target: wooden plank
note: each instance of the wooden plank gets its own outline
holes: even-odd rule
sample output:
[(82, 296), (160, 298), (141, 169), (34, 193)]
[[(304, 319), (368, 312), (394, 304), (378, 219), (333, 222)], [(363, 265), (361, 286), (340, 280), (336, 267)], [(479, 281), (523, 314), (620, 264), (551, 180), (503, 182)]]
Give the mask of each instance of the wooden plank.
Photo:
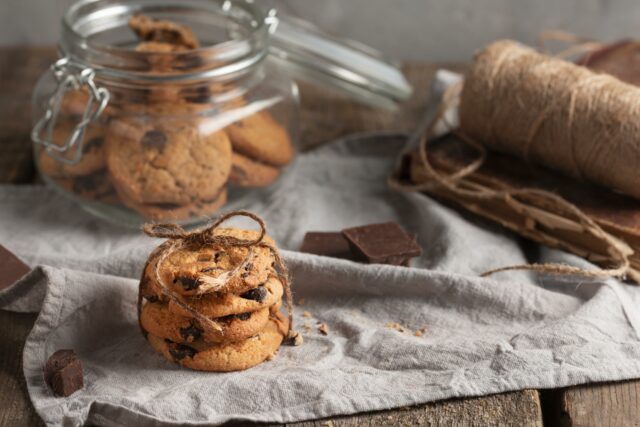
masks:
[(595, 384), (568, 388), (561, 393), (561, 413), (558, 418), (558, 425), (573, 427), (625, 427), (640, 426), (640, 380)]
[(466, 427), (475, 426), (501, 426), (542, 427), (542, 413), (537, 391), (533, 390), (524, 391), (500, 394), (477, 398), (450, 400), (396, 410), (360, 414), (352, 416), (288, 424), (288, 426), (303, 427), (315, 427), (388, 426), (429, 426), (433, 427), (446, 426)]
[(0, 310), (0, 352), (0, 426), (10, 427), (15, 426), (27, 426), (44, 425), (33, 408), (27, 394), (25, 381), (22, 372), (22, 351), (26, 338), (34, 323), (37, 315), (33, 314), (12, 313)]
[(0, 183), (31, 183), (35, 175), (35, 169), (33, 165), (30, 135), (31, 121), (31, 95), (37, 81), (42, 74), (54, 60), (56, 56), (54, 48), (0, 48)]

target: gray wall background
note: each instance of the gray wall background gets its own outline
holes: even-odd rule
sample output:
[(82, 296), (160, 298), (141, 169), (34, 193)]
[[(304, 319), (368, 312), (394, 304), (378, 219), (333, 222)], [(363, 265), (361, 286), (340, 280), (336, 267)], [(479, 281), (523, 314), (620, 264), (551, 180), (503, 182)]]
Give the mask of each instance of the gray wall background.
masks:
[[(560, 29), (602, 40), (610, 40), (622, 37), (635, 37), (640, 30), (640, 0), (255, 0), (260, 4), (277, 6), (287, 12), (309, 20), (330, 31), (368, 44), (385, 52), (389, 57), (406, 60), (449, 61), (466, 61), (475, 50), (494, 39), (508, 37), (533, 44), (537, 33), (544, 29)], [(0, 0), (0, 45), (25, 44), (53, 44), (57, 39), (59, 20), (65, 9), (74, 0)]]

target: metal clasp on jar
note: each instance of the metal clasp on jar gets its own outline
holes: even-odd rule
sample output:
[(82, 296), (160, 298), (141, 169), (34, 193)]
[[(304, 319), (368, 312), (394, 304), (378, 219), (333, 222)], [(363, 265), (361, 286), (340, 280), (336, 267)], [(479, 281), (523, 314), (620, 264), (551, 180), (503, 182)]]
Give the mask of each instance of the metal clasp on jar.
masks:
[[(96, 85), (94, 81), (95, 74), (94, 70), (72, 62), (69, 58), (65, 57), (58, 60), (51, 66), (51, 70), (57, 82), (56, 88), (48, 100), (45, 113), (34, 126), (31, 133), (31, 137), (34, 142), (43, 146), (49, 155), (57, 160), (66, 164), (76, 164), (81, 160), (84, 135), (87, 126), (97, 119), (107, 106), (110, 95), (107, 89)], [(65, 144), (61, 145), (55, 144), (52, 137), (57, 121), (60, 108), (66, 92), (70, 90), (79, 90), (84, 87), (88, 89), (89, 98), (80, 120), (74, 128)], [(72, 156), (68, 155), (72, 149), (76, 149)]]

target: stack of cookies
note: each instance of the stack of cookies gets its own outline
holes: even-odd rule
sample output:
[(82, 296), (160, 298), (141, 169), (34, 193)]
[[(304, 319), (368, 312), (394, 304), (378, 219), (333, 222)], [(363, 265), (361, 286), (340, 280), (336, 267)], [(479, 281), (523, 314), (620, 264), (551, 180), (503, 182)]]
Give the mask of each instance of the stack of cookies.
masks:
[[(278, 269), (280, 261), (272, 239), (256, 231), (216, 227), (204, 231), (171, 239), (159, 246), (149, 257), (140, 283), (139, 302), (139, 319), (141, 328), (152, 347), (170, 361), (195, 370), (226, 372), (247, 369), (273, 357), (289, 330), (289, 320), (280, 313), (284, 293), (290, 300), (287, 281)], [(241, 247), (237, 242), (245, 242)]]
[[(157, 83), (128, 88), (108, 87), (111, 96), (107, 110), (84, 133), (81, 161), (70, 165), (61, 162), (43, 150), (38, 157), (41, 172), (65, 190), (83, 198), (121, 205), (136, 212), (146, 220), (159, 221), (180, 221), (209, 216), (227, 202), (227, 187), (266, 187), (277, 179), (283, 167), (290, 163), (295, 154), (288, 131), (268, 110), (255, 110), (249, 95), (234, 97), (218, 104), (219, 95), (235, 90), (232, 84), (206, 81), (195, 84)], [(140, 67), (155, 75), (197, 71), (204, 67), (197, 37), (189, 28), (172, 22), (137, 15), (130, 18), (129, 25), (140, 41), (134, 49), (140, 53)], [(53, 132), (53, 143), (60, 146), (65, 144), (74, 127), (80, 120), (89, 97), (85, 89), (67, 93), (60, 109), (60, 119)]]

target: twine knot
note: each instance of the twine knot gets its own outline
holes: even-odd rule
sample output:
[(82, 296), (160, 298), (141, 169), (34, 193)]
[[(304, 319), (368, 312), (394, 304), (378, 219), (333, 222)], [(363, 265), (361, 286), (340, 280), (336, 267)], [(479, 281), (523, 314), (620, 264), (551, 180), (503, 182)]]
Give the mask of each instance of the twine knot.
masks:
[[(144, 233), (151, 237), (164, 238), (169, 240), (160, 246), (161, 250), (153, 271), (155, 280), (158, 285), (163, 296), (193, 316), (204, 329), (210, 329), (220, 332), (225, 330), (220, 323), (201, 314), (195, 310), (185, 301), (184, 297), (165, 284), (160, 272), (163, 262), (173, 253), (186, 247), (220, 246), (223, 250), (233, 247), (248, 247), (247, 255), (235, 268), (222, 274), (214, 279), (208, 281), (209, 287), (205, 293), (216, 292), (224, 292), (224, 285), (236, 277), (248, 266), (256, 248), (267, 248), (274, 258), (273, 266), (275, 274), (283, 286), (289, 320), (288, 337), (293, 331), (293, 300), (288, 272), (277, 248), (264, 241), (266, 234), (266, 226), (264, 220), (257, 215), (247, 211), (240, 210), (231, 212), (221, 216), (209, 226), (191, 231), (187, 231), (178, 224), (144, 224), (143, 229)], [(215, 234), (216, 230), (225, 222), (234, 217), (246, 217), (251, 219), (259, 225), (260, 230), (258, 236), (254, 239), (242, 239), (232, 236)], [(138, 296), (138, 318), (140, 318), (143, 297), (141, 289)]]

